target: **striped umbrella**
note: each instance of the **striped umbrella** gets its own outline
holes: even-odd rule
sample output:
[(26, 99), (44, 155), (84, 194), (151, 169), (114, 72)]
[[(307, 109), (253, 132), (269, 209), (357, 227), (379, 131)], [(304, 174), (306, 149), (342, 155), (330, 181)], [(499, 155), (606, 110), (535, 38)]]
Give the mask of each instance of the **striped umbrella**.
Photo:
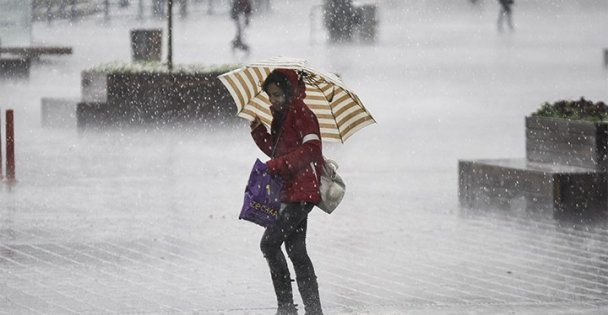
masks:
[(276, 57), (222, 74), (218, 78), (226, 86), (237, 106), (237, 115), (251, 121), (258, 117), (266, 126), (270, 126), (272, 119), (270, 108), (271, 104), (269, 98), (262, 90), (261, 86), (268, 75), (276, 68), (292, 69), (296, 71), (302, 76), (306, 86), (306, 97), (303, 102), (316, 114), (319, 122), (322, 140), (343, 142), (358, 130), (376, 122), (365, 108), (356, 94), (349, 90), (336, 75), (314, 69), (305, 60), (282, 57)]

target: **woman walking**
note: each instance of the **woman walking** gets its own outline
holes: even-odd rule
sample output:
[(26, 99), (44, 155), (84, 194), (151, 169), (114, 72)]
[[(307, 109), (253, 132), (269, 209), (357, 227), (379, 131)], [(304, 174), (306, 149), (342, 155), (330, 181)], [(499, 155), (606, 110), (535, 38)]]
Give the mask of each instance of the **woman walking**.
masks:
[(250, 17), (252, 10), (250, 0), (233, 0), (231, 10), (231, 17), (234, 21), (236, 26), (236, 32), (235, 37), (232, 42), (232, 49), (240, 49), (244, 51), (249, 51), (249, 46), (244, 42), (243, 35), (245, 28), (249, 25)]
[(262, 86), (263, 91), (267, 94), (270, 100), (273, 118), (270, 132), (257, 120), (251, 123), (251, 134), (258, 147), (271, 158), (266, 164), (271, 175), (280, 177), (283, 181), (283, 187), (281, 193), (281, 208), (277, 222), (265, 230), (261, 242), (261, 250), (268, 263), (272, 280), (278, 303), (277, 315), (287, 315), (298, 314), (293, 300), (291, 278), (285, 257), (281, 247), (283, 243), (294, 268), (297, 285), (305, 307), (305, 315), (322, 315), (317, 279), (313, 266), (306, 249), (307, 218), (314, 205), (320, 203), (319, 178), (323, 164), (322, 149), (319, 126), (316, 115), (302, 102), (306, 95), (304, 83), (295, 71), (286, 69), (276, 69), (267, 77)]

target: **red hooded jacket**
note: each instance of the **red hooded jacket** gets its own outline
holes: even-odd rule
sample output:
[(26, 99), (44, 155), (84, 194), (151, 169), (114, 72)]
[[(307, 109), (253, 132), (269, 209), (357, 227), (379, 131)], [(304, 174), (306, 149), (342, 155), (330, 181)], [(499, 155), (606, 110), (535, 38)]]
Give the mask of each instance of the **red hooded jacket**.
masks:
[[(279, 69), (278, 71), (285, 75), (290, 82), (293, 90), (291, 104), (285, 113), (283, 122), (278, 130), (269, 134), (266, 128), (261, 124), (251, 132), (253, 139), (261, 150), (271, 158), (267, 163), (270, 174), (280, 176), (283, 180), (283, 188), (281, 192), (281, 202), (308, 202), (316, 204), (320, 203), (319, 180), (323, 164), (322, 149), (319, 124), (315, 115), (304, 103), (305, 91), (303, 83), (298, 80), (298, 76), (293, 70)], [(272, 154), (273, 146), (275, 140), (271, 134), (275, 134), (279, 137), (273, 158)]]

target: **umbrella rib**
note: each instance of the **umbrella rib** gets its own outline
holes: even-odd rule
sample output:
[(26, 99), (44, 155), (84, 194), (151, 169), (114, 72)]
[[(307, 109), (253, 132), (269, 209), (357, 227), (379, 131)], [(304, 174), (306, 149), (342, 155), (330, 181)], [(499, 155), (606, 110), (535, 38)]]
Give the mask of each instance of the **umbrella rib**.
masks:
[(264, 92), (261, 88), (260, 91), (257, 92), (252, 98), (252, 99), (257, 98), (257, 96), (261, 94), (263, 92)]
[[(332, 94), (330, 98), (328, 100), (324, 93), (322, 93), (328, 103), (330, 103), (332, 102), (335, 95), (335, 87), (332, 83)], [(321, 91), (323, 91), (319, 86), (317, 82), (315, 80), (311, 79), (309, 79), (308, 82), (309, 83), (313, 85), (318, 89)]]

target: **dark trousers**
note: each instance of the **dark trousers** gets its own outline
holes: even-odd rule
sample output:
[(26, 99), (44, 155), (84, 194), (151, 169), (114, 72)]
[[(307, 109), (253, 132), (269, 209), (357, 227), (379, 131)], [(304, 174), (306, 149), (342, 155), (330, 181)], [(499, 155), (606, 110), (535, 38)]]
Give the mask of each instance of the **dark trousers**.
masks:
[(247, 25), (247, 19), (248, 18), (243, 15), (239, 14), (236, 19), (232, 19), (235, 23), (236, 28), (236, 32), (235, 37), (232, 42), (232, 48), (235, 49), (240, 49), (245, 51), (249, 51), (249, 47), (244, 41), (244, 31)]
[(299, 290), (305, 306), (306, 314), (322, 314), (316, 275), (311, 261), (307, 253), (306, 246), (307, 216), (314, 204), (303, 203), (287, 203), (283, 208), (276, 223), (265, 230), (261, 242), (261, 249), (268, 263), (279, 307), (293, 305), (293, 300), (290, 273), (281, 246), (284, 242), (289, 257), (293, 265)]

